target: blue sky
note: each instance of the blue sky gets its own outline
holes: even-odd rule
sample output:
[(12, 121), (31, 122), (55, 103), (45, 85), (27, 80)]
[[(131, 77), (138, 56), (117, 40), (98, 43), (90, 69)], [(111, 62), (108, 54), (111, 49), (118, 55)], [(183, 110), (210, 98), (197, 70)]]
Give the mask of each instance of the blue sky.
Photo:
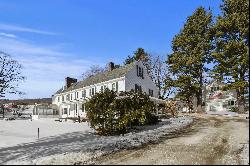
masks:
[(37, 98), (50, 97), (53, 93), (64, 85), (64, 77), (69, 76), (79, 78), (81, 74), (93, 64), (97, 64), (103, 66), (110, 61), (121, 64), (128, 55), (132, 55), (135, 50), (140, 47), (151, 53), (156, 54), (165, 55), (171, 52), (171, 42), (174, 36), (179, 32), (188, 16), (190, 16), (197, 7), (202, 6), (208, 9), (210, 7), (215, 15), (219, 14), (219, 10), (220, 0), (118, 0), (21, 0), (0, 0), (0, 50), (9, 53), (23, 65), (23, 74), (26, 78), (25, 82), (21, 83), (19, 89), (27, 94), (23, 96), (9, 95), (5, 97), (14, 99), (21, 98)]

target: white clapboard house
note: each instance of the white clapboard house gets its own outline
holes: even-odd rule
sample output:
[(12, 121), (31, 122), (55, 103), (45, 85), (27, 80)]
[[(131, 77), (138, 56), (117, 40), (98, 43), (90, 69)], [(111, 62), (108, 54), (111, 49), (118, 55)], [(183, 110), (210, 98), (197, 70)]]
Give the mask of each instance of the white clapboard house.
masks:
[(132, 90), (145, 92), (151, 96), (150, 98), (156, 101), (158, 100), (159, 92), (156, 86), (149, 76), (147, 72), (146, 68), (141, 61), (136, 61), (132, 63), (118, 68), (114, 68), (114, 63), (110, 62), (108, 65), (108, 69), (107, 71), (88, 78), (81, 81), (76, 81), (78, 80), (70, 77), (65, 78), (65, 86), (55, 93), (52, 97), (52, 104), (58, 107), (60, 117), (64, 118), (69, 117), (86, 117), (86, 113), (85, 104), (87, 100), (97, 93), (107, 88), (114, 91), (118, 93), (124, 91), (128, 91)]

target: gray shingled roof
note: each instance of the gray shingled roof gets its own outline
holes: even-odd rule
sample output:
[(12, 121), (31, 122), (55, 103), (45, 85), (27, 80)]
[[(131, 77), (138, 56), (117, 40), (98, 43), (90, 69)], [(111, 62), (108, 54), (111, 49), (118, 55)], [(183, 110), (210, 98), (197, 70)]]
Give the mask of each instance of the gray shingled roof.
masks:
[(62, 88), (55, 93), (55, 94), (59, 94), (65, 92), (71, 91), (72, 90), (81, 88), (95, 84), (103, 82), (117, 78), (123, 77), (130, 69), (132, 69), (135, 64), (136, 63), (132, 63), (127, 65), (111, 70), (113, 71), (107, 71), (85, 79), (81, 81), (75, 83), (67, 89), (64, 89)]

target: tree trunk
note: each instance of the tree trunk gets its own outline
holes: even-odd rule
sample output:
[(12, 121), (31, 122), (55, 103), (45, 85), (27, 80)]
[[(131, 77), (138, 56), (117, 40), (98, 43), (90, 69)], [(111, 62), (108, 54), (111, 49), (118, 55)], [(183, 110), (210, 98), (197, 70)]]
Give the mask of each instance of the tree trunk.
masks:
[(202, 113), (202, 100), (199, 94), (197, 97), (197, 113)]
[[(245, 88), (244, 87), (240, 87), (238, 91), (236, 92), (238, 93), (237, 96), (237, 100), (238, 104), (239, 112), (242, 113), (245, 111), (245, 100), (244, 96), (245, 92)], [(238, 79), (242, 82), (243, 82), (245, 81), (243, 72), (240, 71), (240, 79)]]
[(243, 113), (245, 109), (245, 103), (244, 92), (244, 88), (240, 88), (238, 92), (237, 90), (238, 95), (237, 93), (237, 99), (239, 111), (241, 113)]
[(197, 101), (197, 111), (198, 113), (202, 113), (203, 112), (202, 109), (202, 90), (203, 82), (202, 71), (201, 73), (199, 83), (199, 89), (197, 95), (196, 93)]

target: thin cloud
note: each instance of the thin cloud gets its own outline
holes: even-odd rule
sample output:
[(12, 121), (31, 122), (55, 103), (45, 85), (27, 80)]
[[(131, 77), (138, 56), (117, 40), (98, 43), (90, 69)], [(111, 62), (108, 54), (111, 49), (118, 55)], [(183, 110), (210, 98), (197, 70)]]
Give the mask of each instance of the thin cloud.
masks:
[(1, 36), (12, 38), (16, 38), (16, 35), (8, 33), (5, 33), (1, 32), (0, 35)]
[(39, 34), (48, 35), (59, 35), (53, 32), (44, 31), (36, 29), (25, 27), (20, 26), (16, 25), (6, 24), (0, 23), (0, 30), (11, 31), (22, 32), (26, 32)]
[[(35, 44), (31, 42), (23, 41), (18, 38), (8, 38), (0, 36), (0, 50), (9, 54), (20, 63), (23, 65), (22, 74), (27, 78), (24, 83), (20, 84), (20, 90), (26, 92), (25, 98), (34, 98), (49, 97), (64, 85), (64, 77), (68, 76), (77, 78), (92, 65), (97, 62), (86, 58), (81, 59), (73, 53), (65, 52), (63, 48), (60, 48), (56, 45), (48, 47), (44, 45)], [(12, 98), (18, 98), (18, 96), (8, 95), (5, 97)]]

